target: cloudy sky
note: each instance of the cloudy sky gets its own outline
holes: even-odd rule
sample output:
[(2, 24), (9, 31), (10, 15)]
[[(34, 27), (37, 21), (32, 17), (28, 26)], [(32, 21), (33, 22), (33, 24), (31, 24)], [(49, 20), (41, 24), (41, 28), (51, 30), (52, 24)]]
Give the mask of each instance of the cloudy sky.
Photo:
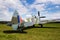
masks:
[(22, 18), (25, 19), (23, 18), (31, 17), (31, 15), (36, 15), (37, 17), (37, 12), (40, 11), (41, 15), (41, 16), (45, 16), (47, 17), (42, 20), (46, 20), (49, 19), (47, 20), (54, 19), (60, 19), (60, 0), (0, 0), (0, 21), (10, 21), (12, 18), (14, 11), (17, 10)]

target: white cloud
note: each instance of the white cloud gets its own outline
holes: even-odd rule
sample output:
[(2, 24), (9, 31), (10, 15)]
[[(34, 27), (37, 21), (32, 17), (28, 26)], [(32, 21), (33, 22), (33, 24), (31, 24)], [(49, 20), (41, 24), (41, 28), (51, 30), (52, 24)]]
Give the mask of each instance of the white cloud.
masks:
[[(44, 3), (51, 1), (51, 2), (56, 4), (60, 4), (60, 0), (36, 0), (36, 2), (30, 6), (28, 6), (30, 9), (25, 8), (19, 0), (0, 0), (0, 12), (1, 16), (0, 14), (0, 20), (5, 20), (6, 21), (7, 20), (11, 20), (13, 12), (9, 12), (8, 9), (10, 7), (14, 9), (15, 11), (15, 9), (18, 10), (19, 14), (21, 15), (26, 14), (30, 14), (25, 17), (30, 17), (31, 16), (29, 11), (33, 8), (35, 8), (40, 11), (43, 12), (41, 11), (46, 10), (44, 9), (46, 5), (44, 4), (36, 5), (36, 3)], [(49, 13), (45, 14), (47, 17), (47, 19), (49, 19), (53, 17), (54, 18), (60, 18), (60, 13), (58, 13), (52, 14), (54, 13), (48, 14)], [(58, 8), (60, 6), (55, 6)], [(27, 2), (23, 0), (25, 3)], [(47, 4), (48, 4), (49, 3), (47, 3)], [(26, 5), (27, 5), (27, 4), (26, 3)], [(8, 19), (6, 19), (6, 18), (7, 18)]]
[(32, 17), (32, 15), (26, 15), (27, 18)]
[(49, 20), (56, 19), (60, 19), (60, 12), (54, 13), (50, 13), (46, 12), (44, 16), (46, 16), (46, 18), (42, 18), (41, 20)]
[(36, 0), (36, 4), (37, 3), (47, 2), (49, 0)]
[(60, 0), (36, 0), (36, 3), (42, 3), (43, 1), (43, 3), (51, 1), (52, 2), (58, 4), (60, 4)]
[(60, 4), (60, 0), (49, 0), (52, 2), (56, 4)]
[(56, 8), (60, 8), (60, 6), (56, 6)]
[(32, 6), (31, 4), (31, 8), (35, 8), (39, 11), (45, 10), (44, 7), (45, 5), (44, 4), (38, 5), (33, 4)]
[[(0, 14), (2, 13), (3, 18), (2, 16), (1, 18), (1, 14), (0, 17), (0, 18), (2, 21), (6, 20), (5, 21), (9, 20), (8, 21), (10, 20), (10, 22), (13, 14), (13, 12), (9, 12), (8, 9), (10, 7), (14, 9), (15, 11), (15, 9), (18, 10), (19, 14), (21, 15), (27, 12), (27, 9), (23, 6), (19, 0), (0, 0)], [(8, 19), (5, 19), (6, 17)], [(5, 15), (5, 16), (4, 17), (4, 15)]]

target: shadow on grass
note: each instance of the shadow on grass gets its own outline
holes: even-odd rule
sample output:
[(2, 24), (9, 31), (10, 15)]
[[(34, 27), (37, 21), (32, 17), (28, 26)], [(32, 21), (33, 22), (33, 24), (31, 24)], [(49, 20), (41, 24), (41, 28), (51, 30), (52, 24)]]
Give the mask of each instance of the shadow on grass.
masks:
[[(22, 33), (26, 34), (28, 32), (22, 31), (24, 32), (13, 30), (6, 30), (2, 32), (7, 33)], [(42, 28), (40, 27), (27, 27), (22, 30), (26, 30), (36, 28)], [(60, 27), (41, 27), (43, 28), (54, 29), (60, 29)]]
[(22, 30), (25, 30), (35, 28), (43, 28), (54, 29), (60, 29), (60, 27), (27, 27)]
[(47, 28), (50, 29), (48, 28), (53, 29), (60, 29), (60, 27), (42, 27), (45, 28)]
[(6, 30), (2, 32), (5, 33), (9, 33), (7, 34), (14, 33), (21, 33), (26, 34), (28, 32), (22, 31), (24, 32), (13, 30)]

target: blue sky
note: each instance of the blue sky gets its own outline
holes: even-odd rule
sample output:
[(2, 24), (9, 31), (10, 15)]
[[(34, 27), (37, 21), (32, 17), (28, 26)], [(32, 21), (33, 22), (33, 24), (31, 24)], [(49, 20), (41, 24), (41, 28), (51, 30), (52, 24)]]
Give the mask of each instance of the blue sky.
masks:
[[(46, 18), (41, 20), (45, 20), (49, 19), (47, 20), (54, 19), (60, 19), (60, 1), (58, 0), (0, 0), (0, 22), (1, 20), (5, 21), (3, 20), (7, 21), (5, 20), (11, 20), (14, 12), (16, 9), (21, 17), (22, 15), (23, 20), (24, 19), (28, 17), (31, 17), (31, 15), (36, 15), (37, 17), (37, 12), (40, 11), (41, 15), (42, 16), (46, 16)], [(5, 19), (6, 18), (8, 19)]]

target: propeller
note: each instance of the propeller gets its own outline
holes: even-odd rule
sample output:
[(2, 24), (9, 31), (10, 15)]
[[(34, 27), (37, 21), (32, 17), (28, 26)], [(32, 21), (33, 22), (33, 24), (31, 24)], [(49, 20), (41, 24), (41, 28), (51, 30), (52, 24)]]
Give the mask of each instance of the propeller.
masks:
[(38, 14), (39, 18), (45, 18), (47, 17), (43, 16), (40, 17), (40, 12), (38, 10)]

